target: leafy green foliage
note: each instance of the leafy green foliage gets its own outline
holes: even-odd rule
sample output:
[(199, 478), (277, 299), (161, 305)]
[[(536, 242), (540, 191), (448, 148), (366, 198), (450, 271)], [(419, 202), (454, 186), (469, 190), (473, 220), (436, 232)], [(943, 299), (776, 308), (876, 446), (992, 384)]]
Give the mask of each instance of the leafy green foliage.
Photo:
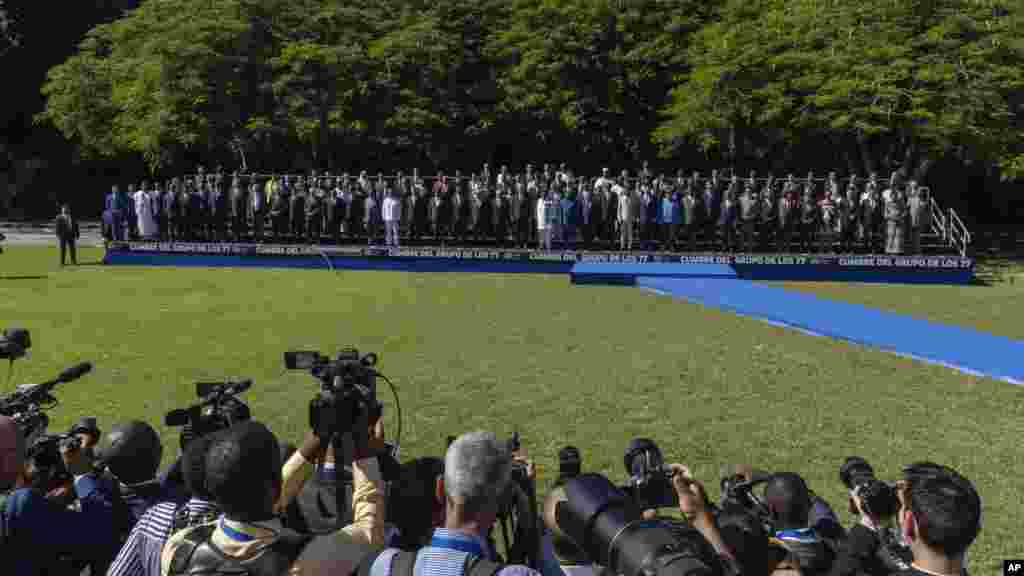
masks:
[(709, 148), (722, 146), (726, 130), (740, 130), (743, 138), (789, 142), (808, 134), (859, 144), (866, 165), (923, 171), (932, 159), (952, 154), (965, 162), (981, 160), (1013, 169), (1013, 158), (1021, 153), (1010, 126), (1014, 111), (1009, 100), (1024, 89), (1020, 65), (1024, 56), (1018, 36), (1024, 16), (1019, 8), (1010, 11), (990, 1), (938, 0), (864, 3), (844, 0), (750, 1), (729, 0), (720, 12), (718, 20), (698, 32), (691, 54), (695, 72), (674, 90), (672, 104), (656, 137), (667, 144), (688, 137)]
[(38, 120), (50, 122), (92, 155), (141, 152), (154, 168), (181, 159), (183, 151), (247, 150), (265, 156), (300, 150), (316, 164), (331, 166), (340, 145), (371, 146), (381, 154), (405, 151), (438, 164), (469, 148), (490, 150), (517, 143), (568, 144), (581, 153), (638, 159), (658, 151), (674, 157), (693, 149), (720, 154), (731, 163), (757, 162), (810, 147), (839, 150), (855, 170), (905, 169), (923, 175), (937, 159), (998, 167), (1006, 178), (1024, 174), (1019, 131), (1024, 88), (1023, 8), (996, 0), (920, 0), (865, 3), (852, 0), (640, 0), (629, 2), (606, 0), (356, 0), (149, 0), (117, 21), (93, 28), (74, 56), (52, 70), (44, 90), (49, 104)]

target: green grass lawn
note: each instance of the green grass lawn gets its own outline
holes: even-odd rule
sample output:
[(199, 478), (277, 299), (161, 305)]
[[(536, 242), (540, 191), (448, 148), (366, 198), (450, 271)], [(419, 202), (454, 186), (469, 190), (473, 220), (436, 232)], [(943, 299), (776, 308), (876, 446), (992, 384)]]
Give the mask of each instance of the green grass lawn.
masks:
[[(307, 404), (317, 385), (309, 375), (283, 372), (282, 351), (309, 348), (330, 352), (348, 344), (380, 354), (380, 367), (398, 387), (403, 412), (402, 457), (442, 453), (446, 435), (484, 427), (505, 436), (518, 429), (546, 487), (557, 474), (556, 451), (566, 443), (580, 447), (586, 467), (622, 481), (622, 452), (630, 437), (642, 435), (657, 439), (669, 459), (690, 465), (715, 494), (722, 465), (748, 461), (766, 469), (799, 471), (842, 515), (847, 503), (836, 470), (846, 455), (863, 455), (887, 478), (911, 461), (927, 459), (952, 465), (977, 483), (985, 504), (984, 530), (971, 553), (972, 574), (993, 574), (1002, 559), (1024, 555), (1018, 532), (1024, 507), (1024, 477), (1019, 472), (1024, 409), (1022, 388), (835, 341), (803, 335), (757, 321), (628, 288), (570, 286), (567, 276), (376, 273), (276, 270), (117, 268), (90, 266), (59, 270), (53, 249), (14, 247), (0, 257), (0, 277), (42, 277), (0, 280), (0, 326), (25, 326), (33, 332), (33, 355), (15, 364), (15, 383), (39, 381), (80, 360), (95, 362), (93, 374), (57, 390), (63, 404), (53, 412), (53, 428), (63, 428), (80, 415), (97, 414), (105, 430), (115, 421), (138, 418), (161, 424), (164, 412), (190, 403), (195, 380), (250, 376), (256, 383), (245, 396), (257, 418), (270, 424), (280, 436), (298, 440), (305, 430)], [(984, 326), (982, 318), (1012, 336), (1016, 297), (1011, 289), (871, 287), (871, 304), (931, 314), (949, 308), (951, 320)], [(178, 445), (175, 432), (158, 425), (167, 446)], [(386, 393), (389, 434), (395, 425), (393, 405)], [(99, 250), (88, 250), (81, 260), (99, 260)], [(930, 295), (907, 305), (922, 289)]]

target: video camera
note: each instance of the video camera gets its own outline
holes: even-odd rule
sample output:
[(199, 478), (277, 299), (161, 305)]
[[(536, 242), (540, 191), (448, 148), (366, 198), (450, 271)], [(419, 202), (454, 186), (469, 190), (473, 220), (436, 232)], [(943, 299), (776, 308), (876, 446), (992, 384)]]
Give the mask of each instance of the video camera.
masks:
[(31, 340), (29, 330), (18, 328), (10, 328), (4, 330), (0, 338), (0, 359), (7, 359), (13, 361), (24, 356), (26, 351), (31, 348)]
[(628, 483), (619, 488), (626, 494), (643, 510), (671, 507), (679, 507), (678, 496), (672, 483), (672, 472), (665, 465), (661, 451), (653, 440), (645, 438), (637, 438), (630, 441), (624, 456), (624, 467), (629, 478)]
[(719, 576), (724, 573), (724, 568), (714, 549), (696, 529), (682, 522), (673, 522), (663, 518), (648, 520), (642, 520), (642, 509), (632, 497), (599, 474), (585, 473), (568, 480), (565, 485), (567, 501), (558, 503), (555, 512), (556, 521), (560, 529), (584, 551), (590, 560), (621, 576)]
[(20, 430), (27, 446), (26, 456), (39, 472), (36, 477), (40, 482), (49, 485), (70, 479), (60, 455), (60, 444), (67, 444), (69, 448), (76, 448), (81, 446), (73, 432), (62, 434), (46, 434), (49, 418), (45, 411), (56, 407), (60, 403), (51, 393), (55, 385), (74, 381), (92, 370), (91, 363), (82, 363), (63, 371), (55, 379), (38, 384), (20, 386), (12, 393), (0, 400), (0, 413), (13, 419)]
[(240, 380), (242, 381), (196, 382), (196, 395), (203, 401), (188, 408), (172, 410), (165, 415), (165, 425), (175, 427), (182, 426), (181, 446), (183, 450), (191, 440), (232, 426), (237, 423), (251, 419), (251, 411), (247, 405), (236, 396), (252, 387), (252, 379)]
[(718, 512), (733, 507), (739, 507), (754, 515), (769, 534), (775, 533), (774, 519), (767, 505), (757, 494), (754, 489), (771, 479), (771, 474), (761, 473), (755, 473), (751, 479), (738, 474), (724, 476), (720, 482), (720, 489), (722, 497)]
[(318, 438), (327, 439), (350, 432), (364, 409), (368, 412), (370, 421), (380, 417), (383, 405), (377, 400), (376, 387), (377, 372), (373, 369), (377, 362), (377, 356), (372, 353), (361, 356), (355, 348), (344, 348), (334, 360), (315, 351), (291, 351), (283, 353), (285, 365), (288, 370), (307, 370), (321, 382), (321, 390), (309, 403), (309, 424)]

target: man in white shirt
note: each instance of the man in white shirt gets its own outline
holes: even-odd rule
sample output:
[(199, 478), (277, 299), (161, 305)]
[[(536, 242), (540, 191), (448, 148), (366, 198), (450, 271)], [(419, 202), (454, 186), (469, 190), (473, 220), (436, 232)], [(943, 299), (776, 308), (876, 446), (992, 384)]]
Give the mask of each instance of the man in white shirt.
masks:
[(595, 183), (595, 188), (599, 189), (603, 189), (612, 185), (612, 181), (608, 176), (610, 170), (606, 167), (602, 169), (602, 174)]
[(538, 240), (540, 249), (550, 252), (551, 246), (551, 226), (549, 220), (549, 213), (552, 212), (552, 203), (549, 196), (545, 196), (538, 199), (536, 209), (536, 219), (539, 239)]
[(386, 246), (398, 247), (399, 243), (398, 226), (401, 220), (402, 206), (400, 201), (397, 197), (393, 189), (390, 194), (384, 198), (382, 205), (382, 214), (385, 228)]

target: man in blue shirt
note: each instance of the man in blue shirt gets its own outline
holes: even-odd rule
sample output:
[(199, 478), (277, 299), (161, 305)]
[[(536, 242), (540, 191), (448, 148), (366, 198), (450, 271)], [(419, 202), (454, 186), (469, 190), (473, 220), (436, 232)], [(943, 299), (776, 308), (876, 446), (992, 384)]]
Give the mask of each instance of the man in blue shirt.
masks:
[(127, 196), (119, 191), (119, 187), (115, 183), (112, 187), (111, 193), (107, 196), (105, 206), (105, 212), (109, 212), (110, 216), (110, 224), (112, 239), (116, 241), (124, 241), (125, 237), (126, 223), (129, 217), (130, 209), (130, 203)]
[(525, 566), (503, 566), (494, 563), (496, 555), (486, 538), (497, 519), (499, 497), (510, 479), (511, 456), (492, 432), (473, 432), (462, 435), (450, 445), (445, 456), (444, 476), (436, 482), (436, 496), (445, 500), (444, 527), (435, 529), (429, 545), (419, 550), (413, 557), (405, 556), (396, 559), (400, 551), (394, 548), (386, 549), (374, 558), (370, 557), (370, 576), (392, 576), (393, 567), (397, 572), (396, 576), (452, 576), (461, 576), (474, 573), (473, 567), (481, 565), (498, 576), (539, 576), (538, 572)]
[(0, 490), (14, 489), (2, 501), (2, 541), (8, 549), (21, 552), (0, 555), (0, 573), (15, 576), (35, 576), (54, 572), (56, 558), (70, 558), (77, 563), (108, 561), (115, 544), (113, 495), (106, 492), (97, 480), (88, 451), (68, 445), (61, 445), (61, 457), (68, 471), (74, 478), (74, 488), (81, 511), (77, 512), (52, 504), (32, 483), (35, 467), (26, 462), (25, 439), (16, 423), (10, 417), (0, 416)]

